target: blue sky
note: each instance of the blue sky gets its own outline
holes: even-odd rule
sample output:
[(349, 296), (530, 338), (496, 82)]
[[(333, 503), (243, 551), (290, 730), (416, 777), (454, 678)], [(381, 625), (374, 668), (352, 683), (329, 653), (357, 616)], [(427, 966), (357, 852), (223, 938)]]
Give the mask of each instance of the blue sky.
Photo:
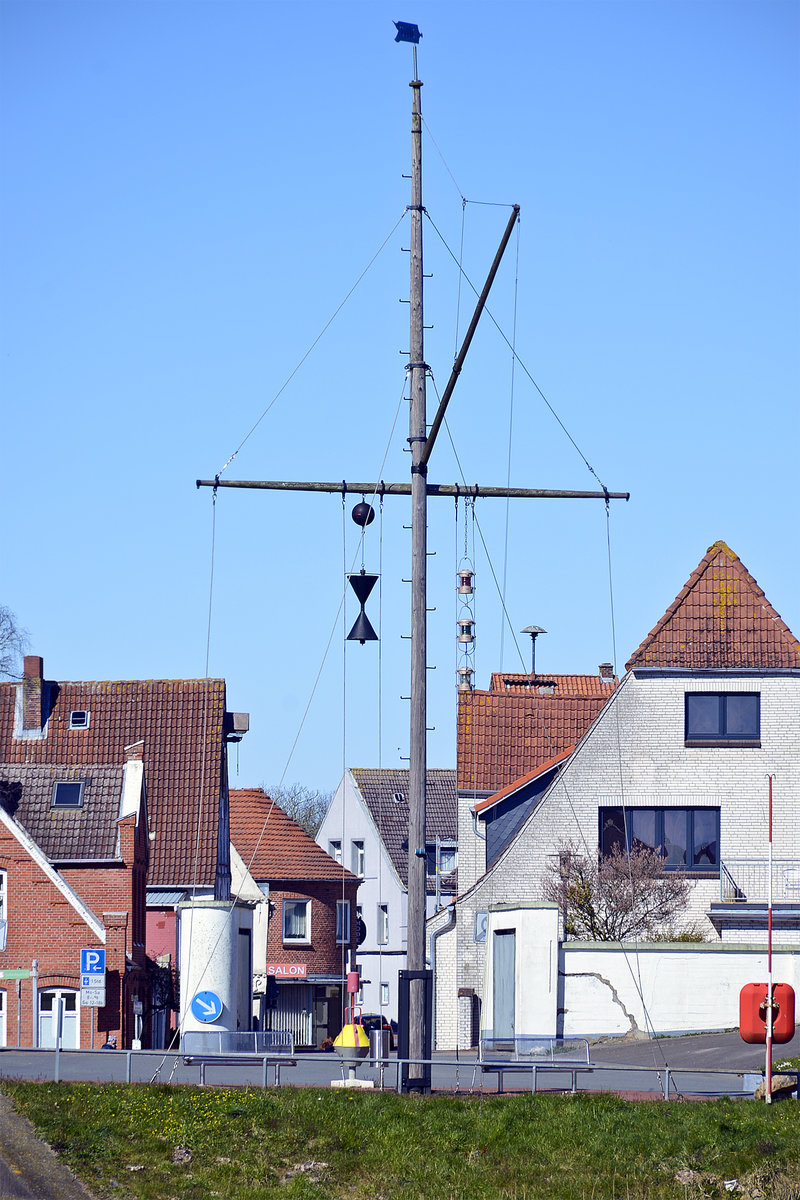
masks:
[[(344, 766), (399, 766), (408, 752), (409, 505), (394, 498), (367, 532), (363, 562), (383, 577), (367, 607), (381, 646), (344, 644), (339, 608), (345, 571), (361, 565), (356, 528), (338, 497), (220, 491), (216, 507), (211, 614), (212, 494), (194, 483), (217, 473), (232, 479), (409, 479), (403, 352), (408, 347), (408, 234), (411, 49), (393, 42), (395, 18), (419, 23), (424, 135), (427, 359), (441, 391), (473, 305), (452, 255), (480, 288), (514, 201), (522, 219), (500, 272), (489, 308), (520, 357), (515, 370), (497, 327), (484, 320), (455, 393), (443, 434), (431, 459), (431, 481), (580, 489), (597, 487), (584, 459), (610, 489), (632, 494), (611, 508), (611, 589), (604, 505), (586, 501), (480, 501), (475, 536), (476, 679), (530, 666), (525, 625), (540, 624), (539, 670), (588, 673), (614, 655), (610, 590), (620, 668), (718, 537), (729, 542), (795, 633), (800, 631), (796, 480), (800, 224), (800, 5), (780, 2), (604, 3), (341, 3), (2, 2), (0, 9), (2, 391), (6, 405), (3, 602), (16, 612), (52, 679), (197, 677), (225, 675), (230, 708), (251, 712), (251, 731), (233, 759), (233, 782), (245, 786), (292, 781), (333, 789)], [(429, 764), (455, 765), (456, 572), (464, 549), (463, 509), (437, 499), (430, 506)], [(277, 393), (397, 223), (363, 281), (278, 399)], [(525, 374), (533, 376), (582, 452), (578, 454)], [(505, 584), (506, 632), (494, 576)], [(347, 630), (358, 611), (348, 598)]]

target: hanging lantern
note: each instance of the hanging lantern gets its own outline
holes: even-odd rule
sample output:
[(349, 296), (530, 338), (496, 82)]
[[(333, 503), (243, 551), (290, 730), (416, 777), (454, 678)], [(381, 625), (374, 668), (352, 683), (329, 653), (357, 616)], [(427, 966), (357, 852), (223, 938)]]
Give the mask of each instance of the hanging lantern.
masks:
[(458, 624), (459, 633), (458, 636), (458, 641), (465, 644), (472, 643), (474, 639), (474, 621), (470, 618), (459, 619)]
[(473, 669), (467, 666), (458, 667), (458, 690), (461, 692), (467, 692), (472, 690), (472, 683)]
[(459, 594), (473, 594), (473, 583), (474, 573), (471, 568), (466, 567), (458, 570), (458, 576), (459, 584), (457, 589)]

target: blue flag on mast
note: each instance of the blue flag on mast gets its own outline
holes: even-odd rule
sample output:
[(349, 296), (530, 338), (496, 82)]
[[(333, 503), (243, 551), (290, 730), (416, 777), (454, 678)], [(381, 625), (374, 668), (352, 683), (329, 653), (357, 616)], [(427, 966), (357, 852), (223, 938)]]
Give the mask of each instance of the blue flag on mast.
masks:
[(421, 36), (418, 25), (405, 22), (394, 22), (397, 30), (395, 38), (395, 42), (409, 42), (414, 44), (418, 44)]

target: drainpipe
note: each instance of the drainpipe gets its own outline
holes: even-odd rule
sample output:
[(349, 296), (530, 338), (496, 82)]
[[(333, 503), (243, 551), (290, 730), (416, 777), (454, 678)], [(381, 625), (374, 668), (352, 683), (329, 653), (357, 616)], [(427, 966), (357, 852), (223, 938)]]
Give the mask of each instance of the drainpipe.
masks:
[(32, 1035), (31, 1042), (33, 1049), (38, 1048), (39, 1043), (38, 1010), (38, 960), (34, 959), (32, 962), (31, 977), (32, 989)]
[(451, 931), (455, 928), (456, 909), (455, 902), (451, 902), (448, 911), (448, 921), (432, 933), (429, 940), (429, 962), (432, 973), (433, 991), (433, 1027), (432, 1031), (434, 1046), (435, 1047), (436, 1013), (437, 1004), (436, 991), (436, 941), (442, 934)]

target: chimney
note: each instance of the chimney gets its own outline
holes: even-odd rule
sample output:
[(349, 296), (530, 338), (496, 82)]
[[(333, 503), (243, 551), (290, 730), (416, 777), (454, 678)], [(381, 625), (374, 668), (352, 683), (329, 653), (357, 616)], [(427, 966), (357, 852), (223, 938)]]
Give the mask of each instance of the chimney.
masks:
[(127, 762), (134, 761), (143, 761), (144, 740), (140, 740), (124, 747), (125, 758)]
[(43, 672), (43, 658), (38, 656), (24, 656), (24, 671), (22, 685), (23, 707), (23, 732), (32, 731), (41, 731), (43, 724), (43, 703), (44, 695)]
[(613, 664), (608, 662), (600, 663), (598, 668), (601, 679), (608, 680), (613, 679), (614, 675)]

